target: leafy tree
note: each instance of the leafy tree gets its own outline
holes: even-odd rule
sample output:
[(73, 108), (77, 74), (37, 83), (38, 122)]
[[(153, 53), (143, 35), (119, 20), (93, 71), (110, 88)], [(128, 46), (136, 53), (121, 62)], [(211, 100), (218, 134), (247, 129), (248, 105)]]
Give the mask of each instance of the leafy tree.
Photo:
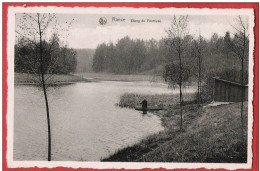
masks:
[(105, 52), (106, 48), (106, 44), (104, 43), (100, 45), (98, 45), (98, 47), (96, 49), (93, 59), (93, 69), (96, 73), (97, 72), (103, 71), (105, 63), (106, 54)]
[(156, 67), (156, 65), (160, 64), (160, 55), (159, 46), (159, 42), (154, 39), (150, 39), (152, 40), (147, 41), (146, 45), (147, 51), (147, 53), (145, 61), (142, 63), (144, 63), (143, 68), (143, 70), (150, 70)]
[(226, 54), (227, 58), (230, 54), (231, 52), (230, 46), (229, 48), (231, 41), (231, 39), (230, 32), (226, 32), (224, 38), (224, 45), (223, 52), (225, 56)]

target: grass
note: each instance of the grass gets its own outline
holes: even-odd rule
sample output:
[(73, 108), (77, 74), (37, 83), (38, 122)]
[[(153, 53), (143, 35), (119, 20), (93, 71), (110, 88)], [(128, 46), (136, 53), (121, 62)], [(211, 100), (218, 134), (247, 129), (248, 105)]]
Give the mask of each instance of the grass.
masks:
[[(83, 78), (79, 76), (72, 75), (66, 74), (55, 74), (50, 77), (51, 76), (47, 74), (46, 73), (45, 78), (50, 78), (48, 79), (47, 80), (47, 84), (50, 83), (66, 83), (83, 82), (88, 82), (88, 80)], [(38, 75), (22, 73), (15, 73), (14, 76), (14, 83), (17, 84), (33, 84), (38, 83), (39, 78)]]
[[(247, 162), (247, 103), (244, 103), (244, 124), (243, 122), (244, 132), (243, 136), (244, 140), (242, 142), (241, 134), (240, 111), (240, 103), (234, 103), (232, 104), (213, 107), (200, 108), (196, 105), (188, 105), (184, 106), (183, 115), (184, 120), (183, 125), (183, 130), (180, 131), (179, 126), (180, 120), (179, 109), (175, 109), (169, 101), (167, 101), (173, 98), (169, 95), (158, 95), (154, 96), (144, 96), (149, 99), (151, 104), (155, 104), (159, 102), (163, 105), (171, 104), (161, 112), (156, 113), (161, 119), (165, 130), (147, 137), (135, 145), (124, 148), (119, 150), (109, 157), (102, 160), (103, 161), (139, 162), (194, 162), (217, 163), (243, 163)], [(141, 95), (125, 94), (120, 98), (119, 106), (127, 107), (131, 107), (137, 103), (144, 97)], [(134, 100), (126, 100), (128, 95), (132, 99), (137, 99), (138, 102), (134, 102)]]
[(97, 81), (116, 81), (133, 82), (143, 81), (156, 82), (163, 82), (163, 80), (161, 76), (147, 75), (144, 74), (140, 75), (141, 74), (136, 75), (132, 74), (133, 75), (127, 75), (107, 73), (103, 73), (99, 72), (100, 73), (91, 72), (87, 72), (89, 73), (76, 73), (76, 75), (77, 75), (84, 78)]

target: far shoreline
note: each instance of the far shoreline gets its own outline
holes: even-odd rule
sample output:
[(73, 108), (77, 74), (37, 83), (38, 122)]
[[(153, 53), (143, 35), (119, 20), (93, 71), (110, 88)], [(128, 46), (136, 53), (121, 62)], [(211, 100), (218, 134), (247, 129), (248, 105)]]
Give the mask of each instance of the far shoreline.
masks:
[[(64, 85), (71, 84), (79, 82), (91, 82), (91, 81), (82, 77), (70, 74), (54, 74), (51, 76), (47, 74), (46, 75), (46, 85)], [(15, 73), (14, 76), (14, 84), (17, 85), (38, 85), (40, 84), (39, 79), (36, 75), (24, 73)]]
[[(46, 85), (69, 85), (77, 83), (84, 83), (99, 82), (103, 82), (107, 81), (112, 82), (139, 83), (143, 82), (156, 83), (163, 84), (167, 85), (168, 84), (164, 81), (162, 76), (149, 74), (118, 74), (99, 72), (87, 72), (83, 73), (79, 73), (59, 74), (54, 74), (46, 83)], [(16, 73), (15, 71), (14, 76), (14, 85), (22, 85), (27, 86), (25, 85), (31, 86), (29, 85), (35, 86), (40, 85), (40, 83), (37, 77), (32, 74), (22, 73)], [(195, 86), (196, 83), (192, 80), (185, 85), (186, 88)], [(50, 75), (46, 74), (46, 78)]]
[[(88, 72), (84, 73), (79, 73), (59, 74), (55, 74), (51, 76), (51, 80), (45, 84), (55, 84), (53, 85), (67, 84), (92, 82), (109, 81), (130, 82), (148, 82), (165, 83), (162, 78), (161, 76), (146, 75), (136, 74), (128, 74), (130, 75), (124, 74), (102, 73), (96, 72), (98, 73), (92, 72)], [(17, 85), (35, 85), (39, 84), (37, 81), (38, 78), (32, 74), (22, 73), (15, 73), (14, 76), (14, 84)], [(45, 75), (48, 77), (48, 74)]]

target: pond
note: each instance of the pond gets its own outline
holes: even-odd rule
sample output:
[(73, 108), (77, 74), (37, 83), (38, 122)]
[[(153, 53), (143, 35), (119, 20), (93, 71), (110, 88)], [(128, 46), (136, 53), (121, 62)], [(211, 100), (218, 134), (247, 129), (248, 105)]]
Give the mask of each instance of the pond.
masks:
[[(101, 158), (107, 157), (119, 149), (132, 145), (147, 136), (162, 130), (160, 118), (152, 114), (143, 115), (139, 112), (132, 109), (122, 108), (115, 105), (119, 102), (120, 95), (124, 93), (163, 94), (161, 93), (177, 93), (179, 90), (170, 90), (164, 83), (132, 82), (105, 81), (101, 82), (79, 83), (57, 87), (49, 87), (48, 92), (52, 137), (52, 160), (63, 161), (100, 161)], [(15, 85), (14, 129), (14, 160), (47, 160), (47, 123), (45, 106), (43, 92), (39, 87), (24, 85)]]

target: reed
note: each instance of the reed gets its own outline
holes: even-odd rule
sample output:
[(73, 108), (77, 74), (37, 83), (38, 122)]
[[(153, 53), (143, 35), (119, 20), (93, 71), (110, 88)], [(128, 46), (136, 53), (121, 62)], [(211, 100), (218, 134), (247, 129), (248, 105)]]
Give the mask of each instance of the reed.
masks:
[[(145, 99), (148, 101), (148, 106), (157, 106), (165, 108), (173, 107), (173, 106), (177, 107), (179, 104), (179, 96), (177, 93), (176, 95), (170, 94), (162, 94), (148, 95), (132, 93), (126, 93), (122, 95), (121, 94), (119, 102), (117, 105), (121, 107), (124, 107), (133, 108), (138, 105)], [(184, 103), (186, 104), (190, 104), (194, 102), (194, 100), (195, 94), (189, 93), (185, 94), (184, 95)]]

